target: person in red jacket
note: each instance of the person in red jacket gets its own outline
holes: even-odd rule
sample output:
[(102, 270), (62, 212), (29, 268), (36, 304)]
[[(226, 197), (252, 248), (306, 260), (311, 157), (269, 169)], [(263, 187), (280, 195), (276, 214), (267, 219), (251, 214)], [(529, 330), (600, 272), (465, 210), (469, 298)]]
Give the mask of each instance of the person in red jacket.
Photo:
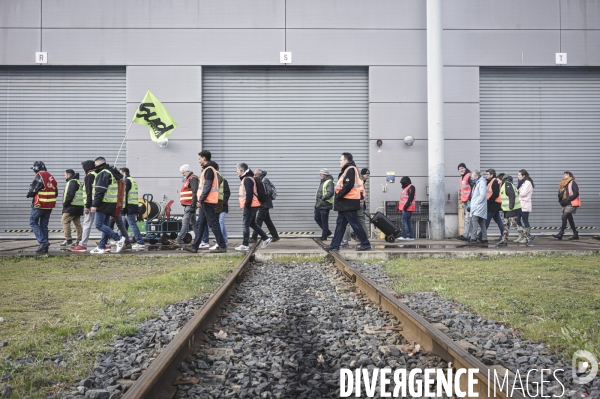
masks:
[(36, 251), (38, 253), (47, 253), (50, 245), (48, 238), (48, 225), (51, 213), (55, 206), (58, 193), (57, 181), (47, 170), (44, 163), (36, 160), (31, 168), (35, 174), (35, 177), (29, 188), (26, 198), (33, 198), (29, 223), (40, 246)]
[(411, 219), (412, 213), (416, 211), (415, 196), (416, 198), (416, 189), (413, 185), (409, 177), (405, 176), (401, 180), (402, 190), (398, 205), (398, 210), (402, 212), (402, 234), (399, 240), (414, 240), (415, 237)]

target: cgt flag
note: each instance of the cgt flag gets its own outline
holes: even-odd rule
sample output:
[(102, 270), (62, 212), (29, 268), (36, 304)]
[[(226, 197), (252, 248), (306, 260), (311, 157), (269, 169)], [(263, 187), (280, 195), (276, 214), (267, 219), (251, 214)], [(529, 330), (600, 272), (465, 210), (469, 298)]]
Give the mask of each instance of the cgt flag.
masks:
[(161, 141), (168, 137), (173, 131), (178, 126), (169, 113), (159, 100), (148, 90), (145, 97), (139, 107), (132, 121), (133, 122), (147, 126), (149, 130), (152, 141), (156, 142)]

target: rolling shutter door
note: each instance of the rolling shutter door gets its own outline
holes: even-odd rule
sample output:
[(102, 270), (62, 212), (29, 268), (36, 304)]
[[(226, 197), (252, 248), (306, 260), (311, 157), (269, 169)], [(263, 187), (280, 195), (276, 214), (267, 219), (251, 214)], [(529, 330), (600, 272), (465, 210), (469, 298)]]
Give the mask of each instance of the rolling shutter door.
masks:
[(582, 206), (574, 217), (577, 226), (597, 227), (600, 223), (599, 204), (600, 181), (597, 177), (600, 163), (600, 68), (571, 68), (480, 68), (481, 168), (493, 168), (499, 173), (509, 173), (517, 181), (517, 172), (521, 169), (526, 169), (534, 181), (533, 206), (530, 222), (533, 227), (560, 227), (561, 208), (557, 200), (558, 186), (564, 171), (572, 171), (581, 190)]
[(320, 183), (319, 170), (327, 167), (336, 182), (339, 171), (339, 158), (342, 152), (352, 153), (359, 168), (368, 167), (368, 84), (366, 68), (307, 68), (285, 67), (263, 68), (225, 67), (204, 67), (203, 72), (203, 149), (211, 150), (213, 159), (219, 164), (223, 175), (228, 179), (232, 191), (228, 230), (239, 233), (241, 229), (241, 215), (238, 203), (239, 180), (235, 167), (238, 162), (245, 162), (252, 170), (260, 168), (268, 172), (267, 176), (276, 186), (278, 193), (271, 216), (278, 231), (299, 232), (319, 231), (313, 217), (315, 192)]
[[(124, 135), (126, 126), (125, 68), (31, 67), (0, 67), (0, 135), (3, 145), (3, 155), (0, 164), (0, 234), (6, 234), (8, 230), (30, 229), (28, 221), (31, 207), (31, 199), (25, 198), (34, 175), (31, 167), (34, 161), (43, 161), (59, 183), (59, 194), (56, 207), (52, 214), (49, 229), (62, 229), (60, 222), (63, 195), (65, 186), (64, 171), (69, 168), (80, 174), (80, 181), (85, 177), (80, 162), (100, 156), (105, 156), (109, 163), (113, 163)], [(126, 158), (124, 149), (120, 156), (122, 167)]]

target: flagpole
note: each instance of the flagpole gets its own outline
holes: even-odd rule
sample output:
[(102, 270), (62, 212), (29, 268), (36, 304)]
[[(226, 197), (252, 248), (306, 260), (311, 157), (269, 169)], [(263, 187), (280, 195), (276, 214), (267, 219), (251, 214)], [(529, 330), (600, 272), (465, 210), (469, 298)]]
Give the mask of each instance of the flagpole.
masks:
[(120, 153), (126, 140), (126, 138), (130, 129), (132, 125), (133, 121), (131, 121), (121, 145), (115, 161), (114, 166), (116, 169), (117, 162), (120, 155)]

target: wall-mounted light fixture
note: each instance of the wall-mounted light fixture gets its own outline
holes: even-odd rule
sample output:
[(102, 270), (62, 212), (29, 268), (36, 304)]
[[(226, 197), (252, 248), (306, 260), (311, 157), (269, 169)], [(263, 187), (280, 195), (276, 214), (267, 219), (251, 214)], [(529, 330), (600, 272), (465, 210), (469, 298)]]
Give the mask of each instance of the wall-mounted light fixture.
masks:
[(383, 140), (379, 139), (376, 141), (376, 145), (379, 147), (383, 146), (382, 145), (382, 141)]
[(404, 139), (404, 144), (407, 146), (411, 146), (413, 145), (415, 140), (413, 136), (406, 136)]

